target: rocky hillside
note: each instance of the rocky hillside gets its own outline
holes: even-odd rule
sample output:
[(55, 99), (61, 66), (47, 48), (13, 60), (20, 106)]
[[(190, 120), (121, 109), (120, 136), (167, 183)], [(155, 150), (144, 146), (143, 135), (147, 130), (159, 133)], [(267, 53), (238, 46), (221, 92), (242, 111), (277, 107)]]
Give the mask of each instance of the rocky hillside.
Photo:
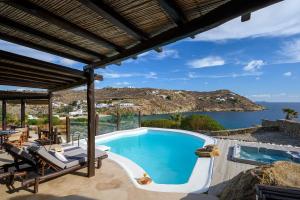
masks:
[[(193, 111), (256, 111), (261, 110), (264, 108), (244, 97), (227, 90), (220, 90), (209, 92), (201, 92), (177, 90), (164, 90), (148, 88), (105, 88), (96, 90), (96, 95), (95, 95), (97, 103), (104, 103), (112, 105), (128, 103), (133, 105), (131, 109), (138, 109), (143, 111), (143, 114), (152, 114), (169, 113)], [(55, 94), (55, 101), (69, 104), (76, 100), (86, 100), (86, 91), (75, 91), (71, 90), (69, 91), (65, 91)]]

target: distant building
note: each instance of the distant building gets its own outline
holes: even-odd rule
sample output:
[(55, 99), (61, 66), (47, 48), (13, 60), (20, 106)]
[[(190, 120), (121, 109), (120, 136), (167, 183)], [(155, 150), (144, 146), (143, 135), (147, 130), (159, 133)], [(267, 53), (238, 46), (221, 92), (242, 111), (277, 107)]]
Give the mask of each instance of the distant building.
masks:
[(124, 108), (133, 107), (136, 105), (132, 103), (120, 103), (119, 106)]
[(70, 117), (71, 116), (74, 116), (83, 115), (84, 113), (82, 109), (77, 110), (72, 112), (69, 112)]
[(96, 108), (108, 108), (114, 106), (112, 104), (100, 103), (98, 104), (96, 104)]
[(32, 115), (28, 115), (28, 119), (30, 120), (34, 120), (39, 118)]
[(225, 102), (227, 100), (224, 98), (218, 97), (217, 96), (216, 101), (221, 102)]

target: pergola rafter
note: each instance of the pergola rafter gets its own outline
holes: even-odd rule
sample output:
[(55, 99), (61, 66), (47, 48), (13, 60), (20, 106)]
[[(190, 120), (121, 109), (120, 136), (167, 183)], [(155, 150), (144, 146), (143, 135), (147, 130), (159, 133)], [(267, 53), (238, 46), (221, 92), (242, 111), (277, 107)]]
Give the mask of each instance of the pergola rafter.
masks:
[(145, 40), (149, 39), (149, 35), (137, 27), (127, 20), (117, 12), (113, 10), (114, 9), (110, 7), (101, 1), (95, 0), (79, 0), (81, 3), (95, 12), (100, 15), (114, 25), (125, 31), (127, 33), (139, 41), (141, 40)]
[(96, 43), (98, 43), (106, 47), (106, 48), (115, 50), (119, 52), (123, 51), (123, 48), (109, 41), (82, 28), (58, 16), (57, 16), (50, 12), (40, 7), (25, 0), (9, 0), (11, 1), (6, 1), (5, 3), (16, 8), (36, 17), (37, 17), (68, 31), (76, 34), (84, 38), (87, 38)]
[[(40, 31), (13, 21), (5, 17), (0, 17), (0, 25), (3, 26), (7, 27), (16, 31), (34, 36), (42, 40), (47, 40), (60, 46), (85, 54), (92, 56), (94, 56), (99, 59), (101, 59), (105, 58), (105, 56), (79, 46), (63, 40), (50, 35), (44, 33)], [(61, 51), (60, 53), (56, 53), (56, 55), (60, 56)], [(35, 48), (34, 46), (30, 46), (28, 47)], [(69, 56), (70, 59), (73, 59), (71, 55), (71, 57)], [(12, 38), (11, 41), (15, 41)], [(81, 59), (79, 58), (75, 58), (79, 60)], [(89, 62), (87, 61), (86, 61), (84, 62)]]

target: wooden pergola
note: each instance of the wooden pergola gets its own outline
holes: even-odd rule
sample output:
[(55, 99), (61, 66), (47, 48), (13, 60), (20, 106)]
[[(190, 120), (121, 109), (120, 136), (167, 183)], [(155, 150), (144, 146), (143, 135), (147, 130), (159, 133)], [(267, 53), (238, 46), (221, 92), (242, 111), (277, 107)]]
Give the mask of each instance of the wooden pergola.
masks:
[(0, 39), (77, 61), (86, 64), (83, 71), (73, 69), (9, 53), (4, 51), (0, 51), (0, 84), (48, 89), (49, 100), (52, 92), (75, 87), (87, 83), (88, 115), (88, 147), (89, 163), (88, 172), (89, 176), (94, 176), (94, 165), (93, 161), (95, 144), (94, 145), (95, 127), (94, 120), (95, 116), (94, 101), (94, 80), (102, 78), (94, 75), (94, 69), (103, 68), (110, 64), (119, 64), (124, 60), (130, 58), (136, 59), (138, 55), (151, 49), (161, 52), (162, 46), (187, 37), (193, 37), (197, 34), (209, 30), (237, 17), (241, 17), (242, 22), (249, 20), (252, 12), (281, 1), (282, 0), (137, 0), (30, 0), (0, 0)]

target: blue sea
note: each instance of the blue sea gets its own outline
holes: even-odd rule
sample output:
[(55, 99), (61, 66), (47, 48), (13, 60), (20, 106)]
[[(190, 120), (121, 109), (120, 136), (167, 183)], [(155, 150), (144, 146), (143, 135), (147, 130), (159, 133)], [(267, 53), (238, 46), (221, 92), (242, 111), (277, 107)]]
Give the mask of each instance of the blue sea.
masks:
[[(215, 119), (227, 129), (242, 128), (248, 127), (261, 124), (261, 119), (267, 119), (272, 120), (283, 119), (285, 116), (281, 109), (286, 108), (291, 108), (295, 110), (300, 114), (300, 103), (288, 103), (278, 102), (274, 103), (268, 102), (256, 102), (261, 105), (262, 105), (267, 109), (262, 111), (246, 112), (231, 112), (233, 111), (225, 112), (191, 112), (181, 113), (186, 116), (193, 114), (203, 114), (208, 115)], [(165, 119), (169, 118), (169, 114), (163, 114), (161, 115), (155, 115), (143, 116), (143, 120), (154, 119), (164, 118)]]

